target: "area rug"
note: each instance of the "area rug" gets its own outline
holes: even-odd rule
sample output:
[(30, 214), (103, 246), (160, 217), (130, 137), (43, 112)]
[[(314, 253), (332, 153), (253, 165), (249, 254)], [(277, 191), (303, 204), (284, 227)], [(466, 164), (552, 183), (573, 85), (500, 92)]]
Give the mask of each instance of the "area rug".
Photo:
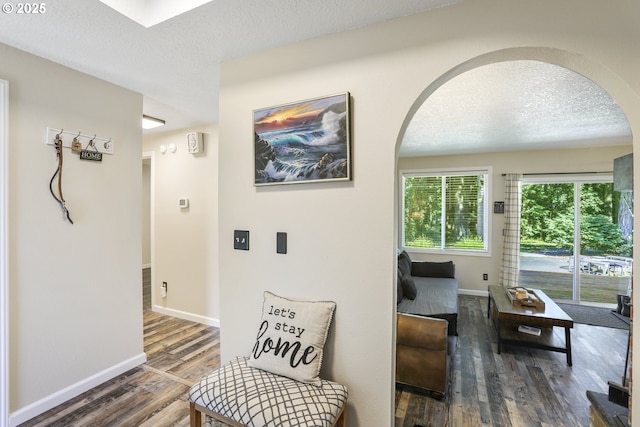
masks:
[(629, 329), (629, 324), (620, 318), (609, 308), (595, 307), (574, 304), (558, 303), (557, 305), (564, 311), (577, 323), (621, 329)]

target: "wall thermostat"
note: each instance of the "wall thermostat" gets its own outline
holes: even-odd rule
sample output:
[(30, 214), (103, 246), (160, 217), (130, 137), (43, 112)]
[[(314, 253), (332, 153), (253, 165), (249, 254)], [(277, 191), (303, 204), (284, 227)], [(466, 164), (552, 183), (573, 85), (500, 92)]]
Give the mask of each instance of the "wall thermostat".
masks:
[(179, 206), (181, 209), (185, 209), (189, 207), (189, 199), (185, 197), (179, 199)]
[(203, 152), (203, 137), (201, 132), (193, 132), (187, 134), (188, 152), (192, 154), (198, 154)]

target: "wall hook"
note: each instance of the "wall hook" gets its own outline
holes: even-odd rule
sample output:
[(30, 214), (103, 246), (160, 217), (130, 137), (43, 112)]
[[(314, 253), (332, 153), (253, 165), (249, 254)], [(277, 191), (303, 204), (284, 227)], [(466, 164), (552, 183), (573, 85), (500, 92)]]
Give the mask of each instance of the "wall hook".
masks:
[(80, 136), (81, 132), (79, 132), (79, 134), (73, 138), (72, 142), (71, 143), (71, 150), (75, 153), (80, 153), (82, 150), (82, 144), (80, 140), (78, 139)]
[[(45, 143), (48, 145), (55, 145), (55, 140), (58, 139), (63, 142), (63, 147), (71, 149), (72, 152), (79, 153), (90, 146), (93, 151), (97, 151), (103, 154), (113, 155), (114, 153), (115, 144), (114, 139), (106, 137), (101, 137), (96, 134), (84, 134), (75, 130), (68, 130), (57, 128), (48, 127)], [(92, 142), (92, 146), (88, 144)]]
[(91, 139), (88, 144), (87, 149), (91, 148), (97, 152), (99, 152), (99, 151), (95, 143), (94, 139)]

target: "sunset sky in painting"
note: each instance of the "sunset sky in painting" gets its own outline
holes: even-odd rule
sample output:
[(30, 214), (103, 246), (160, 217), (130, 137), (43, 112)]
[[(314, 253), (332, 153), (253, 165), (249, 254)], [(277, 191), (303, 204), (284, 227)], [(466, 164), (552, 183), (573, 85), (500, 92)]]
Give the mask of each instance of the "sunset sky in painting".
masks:
[(289, 127), (294, 127), (310, 120), (314, 120), (318, 114), (325, 110), (328, 106), (343, 101), (343, 95), (338, 96), (307, 101), (254, 111), (254, 127), (256, 132), (272, 131)]

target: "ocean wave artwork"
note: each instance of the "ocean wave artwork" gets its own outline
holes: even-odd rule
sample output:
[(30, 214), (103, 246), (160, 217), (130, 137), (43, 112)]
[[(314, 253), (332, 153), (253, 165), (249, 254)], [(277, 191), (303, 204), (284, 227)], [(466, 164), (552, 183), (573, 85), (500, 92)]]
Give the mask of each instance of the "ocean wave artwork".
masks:
[(349, 93), (341, 94), (256, 110), (254, 112), (255, 176), (255, 185), (265, 185), (351, 179), (349, 115)]

